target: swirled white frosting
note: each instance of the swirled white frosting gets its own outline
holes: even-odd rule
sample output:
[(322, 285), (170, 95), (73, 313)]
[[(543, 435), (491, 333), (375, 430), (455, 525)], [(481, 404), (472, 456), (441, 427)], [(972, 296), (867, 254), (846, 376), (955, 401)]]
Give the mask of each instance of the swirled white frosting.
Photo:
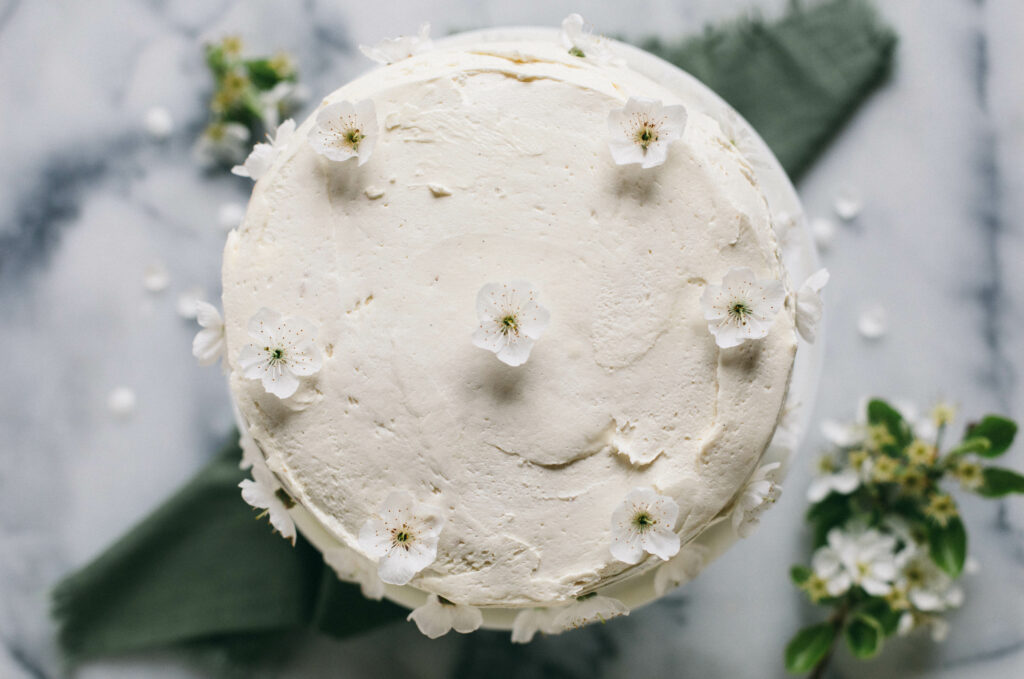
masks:
[[(369, 163), (336, 163), (316, 154), (306, 141), (315, 113), (298, 131), (255, 187), (244, 222), (227, 240), (223, 273), (226, 330), (231, 364), (249, 340), (245, 324), (262, 306), (317, 322), (324, 367), (285, 402), (233, 371), (230, 387), (272, 469), (298, 501), (339, 541), (357, 552), (359, 528), (392, 490), (403, 490), (440, 508), (446, 519), (436, 561), (410, 584), (458, 603), (488, 606), (552, 605), (657, 564), (654, 556), (633, 567), (614, 560), (609, 551), (612, 513), (631, 489), (648, 485), (679, 503), (679, 532), (685, 544), (728, 508), (766, 447), (780, 418), (796, 348), (791, 299), (765, 339), (719, 350), (701, 313), (700, 293), (734, 267), (751, 267), (760, 278), (785, 279), (766, 203), (748, 165), (710, 117), (692, 109), (682, 138), (672, 144), (665, 165), (652, 169), (615, 165), (608, 151), (608, 113), (634, 95), (685, 105), (673, 93), (624, 66), (602, 65), (569, 55), (560, 45), (522, 42), (439, 49), (373, 71), (331, 94), (322, 103), (373, 98), (380, 121), (380, 136)], [(527, 279), (540, 290), (552, 321), (525, 365), (513, 369), (472, 344), (477, 291), (487, 282)]]

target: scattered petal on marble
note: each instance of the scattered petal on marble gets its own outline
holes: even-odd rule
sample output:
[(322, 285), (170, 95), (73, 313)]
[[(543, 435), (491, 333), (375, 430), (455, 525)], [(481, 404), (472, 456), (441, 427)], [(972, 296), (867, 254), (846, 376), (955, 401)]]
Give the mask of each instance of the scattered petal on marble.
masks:
[(862, 336), (868, 339), (880, 339), (887, 331), (887, 314), (885, 308), (879, 304), (874, 304), (864, 309), (860, 314), (858, 320), (858, 330)]
[(136, 408), (137, 403), (137, 399), (135, 391), (128, 387), (121, 386), (112, 390), (108, 396), (107, 401), (107, 406), (110, 412), (119, 417), (127, 417), (133, 414)]
[(192, 286), (181, 293), (177, 298), (175, 306), (177, 313), (183, 318), (188, 319), (192, 319), (196, 318), (198, 311), (198, 302), (203, 300), (205, 296), (201, 286)]
[(158, 261), (152, 263), (145, 268), (143, 282), (145, 289), (155, 293), (165, 290), (170, 283), (170, 275), (166, 267), (163, 262)]
[(837, 226), (834, 221), (828, 218), (818, 217), (811, 221), (811, 231), (818, 248), (823, 251), (829, 250), (833, 244), (837, 233)]
[(174, 122), (170, 112), (166, 107), (160, 106), (154, 106), (146, 111), (143, 122), (145, 130), (150, 137), (158, 141), (162, 141), (166, 139), (173, 133), (174, 127)]
[(838, 216), (845, 221), (849, 221), (855, 219), (861, 212), (863, 205), (863, 200), (860, 191), (855, 187), (848, 184), (838, 187), (834, 195), (833, 209)]

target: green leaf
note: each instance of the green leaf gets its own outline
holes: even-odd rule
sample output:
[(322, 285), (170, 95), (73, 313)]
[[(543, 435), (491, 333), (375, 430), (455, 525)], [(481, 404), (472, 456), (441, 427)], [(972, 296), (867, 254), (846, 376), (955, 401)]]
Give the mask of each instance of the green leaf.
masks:
[(991, 445), (987, 451), (979, 453), (987, 457), (996, 457), (1006, 452), (1013, 442), (1017, 429), (1016, 423), (1004, 417), (996, 415), (987, 415), (978, 423), (969, 427), (965, 435), (965, 439), (982, 437), (988, 439)]
[(865, 659), (873, 657), (880, 651), (884, 636), (882, 624), (872, 616), (862, 613), (853, 617), (844, 628), (844, 637), (852, 653), (859, 659)]
[(797, 633), (786, 646), (785, 653), (785, 664), (787, 671), (796, 674), (803, 674), (811, 671), (829, 651), (837, 634), (837, 627), (832, 622), (826, 622), (804, 628)]
[(868, 403), (867, 410), (868, 422), (872, 425), (884, 424), (890, 433), (896, 440), (898, 446), (903, 447), (909, 444), (913, 438), (910, 428), (900, 413), (885, 401), (878, 399), (873, 399)]
[(807, 521), (813, 525), (814, 531), (813, 543), (815, 548), (825, 544), (828, 532), (831, 528), (842, 525), (850, 518), (853, 512), (849, 496), (833, 492), (829, 494), (826, 498), (810, 507), (806, 515)]
[(206, 46), (206, 62), (208, 66), (217, 80), (221, 79), (225, 75), (228, 70), (227, 60), (221, 46), (212, 44)]
[(986, 438), (982, 437), (972, 437), (964, 440), (957, 446), (949, 451), (947, 455), (955, 456), (973, 453), (985, 456), (988, 456), (992, 446), (990, 441)]
[(801, 585), (809, 579), (812, 573), (812, 570), (802, 565), (795, 565), (790, 570), (790, 576), (793, 582), (797, 585)]
[(281, 81), (281, 77), (273, 66), (271, 60), (267, 59), (253, 59), (245, 61), (245, 66), (249, 76), (254, 85), (261, 90), (268, 90), (274, 87), (277, 83)]
[(861, 609), (863, 612), (876, 620), (880, 623), (884, 636), (890, 636), (896, 633), (901, 615), (899, 611), (894, 611), (883, 598), (873, 597), (864, 603)]
[(944, 527), (934, 522), (930, 523), (928, 528), (929, 532), (928, 536), (931, 556), (933, 560), (941, 569), (954, 578), (958, 577), (962, 571), (966, 555), (967, 536), (962, 521), (954, 516)]
[(977, 492), (985, 497), (1000, 497), (1014, 493), (1024, 494), (1024, 476), (1012, 470), (998, 467), (988, 467), (983, 470), (984, 482)]

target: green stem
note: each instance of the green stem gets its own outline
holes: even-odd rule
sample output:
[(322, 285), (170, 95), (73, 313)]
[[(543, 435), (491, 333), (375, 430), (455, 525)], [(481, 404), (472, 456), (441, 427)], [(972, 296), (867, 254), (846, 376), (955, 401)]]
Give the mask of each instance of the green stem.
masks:
[(835, 626), (836, 632), (827, 651), (808, 676), (808, 679), (822, 679), (835, 650), (836, 645), (841, 635), (841, 631), (849, 611), (849, 604), (845, 604), (832, 616), (831, 621)]

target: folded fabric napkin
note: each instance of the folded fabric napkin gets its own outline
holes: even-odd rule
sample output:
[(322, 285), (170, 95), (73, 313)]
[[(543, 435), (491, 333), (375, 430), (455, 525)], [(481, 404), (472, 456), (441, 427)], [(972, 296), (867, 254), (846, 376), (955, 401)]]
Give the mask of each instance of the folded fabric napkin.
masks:
[[(271, 531), (240, 498), (238, 484), (247, 474), (238, 468), (241, 450), (234, 444), (226, 446), (192, 481), (93, 562), (60, 582), (53, 594), (59, 645), (68, 664), (96, 657), (177, 644), (204, 646), (249, 660), (275, 647), (267, 642), (285, 632), (313, 628), (340, 638), (404, 617), (408, 612), (391, 603), (367, 601), (355, 586), (339, 582), (315, 549), (300, 537), (294, 547)], [(759, 131), (793, 178), (799, 176), (860, 103), (884, 78), (891, 66), (896, 38), (863, 0), (833, 0), (806, 9), (796, 5), (774, 24), (747, 18), (672, 45), (654, 39), (641, 45), (696, 76), (731, 103)]]

